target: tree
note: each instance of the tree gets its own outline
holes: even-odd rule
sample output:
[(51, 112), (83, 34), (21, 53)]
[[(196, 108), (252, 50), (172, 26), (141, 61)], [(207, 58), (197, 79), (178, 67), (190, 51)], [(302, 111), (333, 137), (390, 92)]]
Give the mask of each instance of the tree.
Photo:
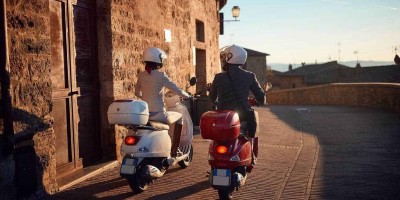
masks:
[(400, 66), (400, 57), (396, 54), (395, 58), (394, 59), (395, 64), (396, 62), (396, 65)]

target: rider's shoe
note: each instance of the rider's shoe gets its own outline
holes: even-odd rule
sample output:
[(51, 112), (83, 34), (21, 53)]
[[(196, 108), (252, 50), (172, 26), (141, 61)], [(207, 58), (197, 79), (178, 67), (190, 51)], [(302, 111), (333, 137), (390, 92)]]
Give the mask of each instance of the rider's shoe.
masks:
[(183, 155), (184, 153), (178, 148), (180, 147), (178, 147), (176, 155), (178, 156), (176, 157), (179, 157)]
[(256, 165), (257, 159), (257, 158), (254, 153), (253, 151), (252, 154), (252, 158), (251, 163), (252, 165)]

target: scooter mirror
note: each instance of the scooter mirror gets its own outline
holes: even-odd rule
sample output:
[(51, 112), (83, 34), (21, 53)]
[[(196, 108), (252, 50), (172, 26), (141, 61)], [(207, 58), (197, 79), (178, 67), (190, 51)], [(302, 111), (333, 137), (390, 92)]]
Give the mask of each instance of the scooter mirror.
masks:
[(189, 82), (190, 84), (190, 86), (194, 86), (197, 82), (197, 78), (196, 77), (192, 77)]

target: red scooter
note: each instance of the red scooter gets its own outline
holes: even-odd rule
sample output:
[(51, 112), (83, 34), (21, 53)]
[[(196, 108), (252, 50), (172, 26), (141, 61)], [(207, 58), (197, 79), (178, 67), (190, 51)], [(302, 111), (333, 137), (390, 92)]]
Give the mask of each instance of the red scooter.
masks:
[[(209, 178), (212, 187), (218, 191), (220, 199), (232, 199), (232, 194), (235, 189), (237, 190), (244, 185), (248, 174), (252, 171), (253, 167), (252, 162), (252, 155), (250, 139), (246, 135), (242, 129), (238, 114), (236, 112), (227, 110), (215, 110), (206, 112), (203, 114), (200, 120), (200, 127), (202, 138), (212, 140), (209, 147), (209, 156), (208, 160), (211, 167), (211, 172)], [(258, 153), (258, 139), (257, 137), (253, 139), (253, 147), (254, 157), (256, 157)]]

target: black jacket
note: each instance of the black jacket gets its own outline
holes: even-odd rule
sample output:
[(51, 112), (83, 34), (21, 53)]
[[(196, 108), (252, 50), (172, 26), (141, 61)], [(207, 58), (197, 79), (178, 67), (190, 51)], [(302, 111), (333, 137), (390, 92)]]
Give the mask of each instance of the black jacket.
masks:
[[(243, 108), (242, 104), (245, 105), (246, 109), (252, 109), (248, 103), (249, 90), (253, 93), (256, 99), (259, 104), (264, 104), (265, 100), (265, 93), (258, 82), (254, 73), (245, 70), (238, 66), (229, 66), (229, 72), (224, 72), (217, 74), (214, 79), (209, 94), (210, 99), (214, 104), (217, 100), (217, 106), (218, 110), (233, 110), (239, 113), (240, 121), (246, 121), (246, 115)], [(231, 76), (232, 80), (233, 87), (232, 87), (227, 73)], [(237, 95), (240, 97), (235, 97), (237, 92)], [(233, 86), (235, 88), (236, 92), (234, 91)]]

